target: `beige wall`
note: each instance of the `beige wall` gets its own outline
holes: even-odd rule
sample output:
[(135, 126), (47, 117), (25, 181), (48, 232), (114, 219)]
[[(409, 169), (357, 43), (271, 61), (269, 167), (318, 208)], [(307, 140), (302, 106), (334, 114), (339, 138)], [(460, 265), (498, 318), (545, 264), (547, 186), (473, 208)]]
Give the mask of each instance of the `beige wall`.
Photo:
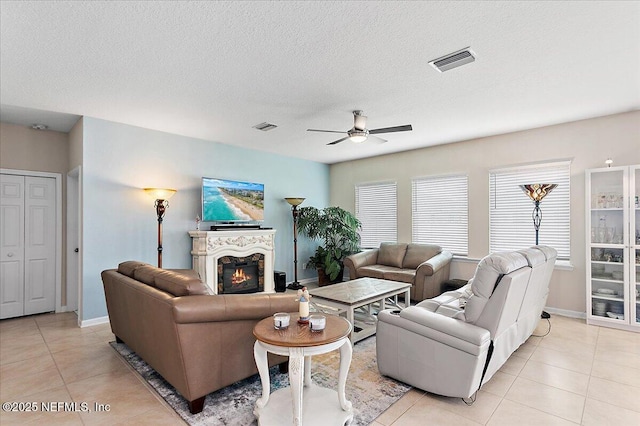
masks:
[(52, 131), (43, 131), (31, 129), (27, 127), (12, 124), (0, 123), (0, 168), (43, 172), (58, 173), (62, 175), (62, 271), (61, 281), (62, 279), (61, 302), (62, 306), (66, 306), (66, 177), (69, 161), (69, 140), (67, 133)]
[[(355, 204), (354, 185), (362, 182), (395, 181), (398, 186), (398, 241), (411, 241), (411, 179), (415, 177), (466, 172), (469, 178), (469, 257), (477, 259), (487, 255), (489, 246), (488, 230), (489, 226), (489, 188), (488, 171), (493, 168), (571, 158), (571, 261), (574, 270), (556, 270), (552, 278), (548, 306), (561, 310), (585, 312), (586, 301), (585, 290), (585, 169), (605, 167), (604, 161), (610, 157), (616, 166), (640, 164), (640, 111), (626, 113), (444, 145), (377, 157), (334, 164), (330, 170), (331, 203), (353, 211)], [(455, 277), (470, 278), (474, 270), (474, 264), (456, 262), (452, 270)]]
[(68, 144), (69, 146), (68, 133), (34, 130), (27, 127), (12, 124), (0, 123), (0, 167), (13, 169), (60, 173), (66, 174), (68, 170), (69, 158)]

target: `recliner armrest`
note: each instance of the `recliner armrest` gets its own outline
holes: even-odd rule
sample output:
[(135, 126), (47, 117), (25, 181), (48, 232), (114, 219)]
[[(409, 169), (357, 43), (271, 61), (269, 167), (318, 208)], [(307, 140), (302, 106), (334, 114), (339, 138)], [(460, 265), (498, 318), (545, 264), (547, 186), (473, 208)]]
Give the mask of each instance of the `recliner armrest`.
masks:
[(416, 306), (411, 306), (400, 311), (399, 315), (391, 313), (391, 310), (384, 310), (378, 314), (378, 321), (389, 323), (441, 343), (477, 356), (486, 351), (490, 343), (490, 335), (489, 331), (472, 324), (438, 314)]

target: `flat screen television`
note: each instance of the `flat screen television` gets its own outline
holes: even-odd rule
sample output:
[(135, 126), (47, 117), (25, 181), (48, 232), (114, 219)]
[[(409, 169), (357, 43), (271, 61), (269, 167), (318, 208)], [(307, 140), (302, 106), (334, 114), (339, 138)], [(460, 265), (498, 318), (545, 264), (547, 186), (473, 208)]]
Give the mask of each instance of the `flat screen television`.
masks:
[(228, 223), (262, 223), (264, 219), (264, 184), (222, 179), (202, 177), (202, 222)]

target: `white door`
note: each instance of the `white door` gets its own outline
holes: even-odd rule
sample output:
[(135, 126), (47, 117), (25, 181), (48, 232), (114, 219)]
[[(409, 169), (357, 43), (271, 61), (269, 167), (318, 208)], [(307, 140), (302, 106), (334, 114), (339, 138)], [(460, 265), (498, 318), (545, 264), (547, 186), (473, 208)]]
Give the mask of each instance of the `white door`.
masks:
[(0, 219), (2, 232), (0, 252), (1, 265), (0, 318), (5, 318), (51, 311), (55, 311), (56, 263), (56, 180), (51, 178), (2, 174), (0, 181), (2, 218)]
[(24, 315), (24, 186), (24, 176), (0, 174), (0, 319)]
[(25, 314), (27, 315), (55, 310), (55, 294), (56, 276), (55, 253), (56, 221), (56, 212), (55, 179), (49, 178), (26, 176), (25, 181), (25, 227), (24, 231), (25, 239)]

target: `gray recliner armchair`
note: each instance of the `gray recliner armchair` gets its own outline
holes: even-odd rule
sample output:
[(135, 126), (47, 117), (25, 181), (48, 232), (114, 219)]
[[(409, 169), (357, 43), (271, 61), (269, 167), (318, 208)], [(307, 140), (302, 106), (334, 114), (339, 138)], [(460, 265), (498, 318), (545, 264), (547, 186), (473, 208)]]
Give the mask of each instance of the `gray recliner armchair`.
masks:
[(548, 288), (557, 253), (552, 247), (536, 246), (524, 250), (491, 254), (480, 261), (474, 276), (466, 286), (399, 311), (385, 310), (378, 314), (377, 333), (377, 360), (380, 373), (421, 389), (444, 396), (468, 398), (487, 382), (517, 348), (528, 339), (537, 326), (548, 295)]

